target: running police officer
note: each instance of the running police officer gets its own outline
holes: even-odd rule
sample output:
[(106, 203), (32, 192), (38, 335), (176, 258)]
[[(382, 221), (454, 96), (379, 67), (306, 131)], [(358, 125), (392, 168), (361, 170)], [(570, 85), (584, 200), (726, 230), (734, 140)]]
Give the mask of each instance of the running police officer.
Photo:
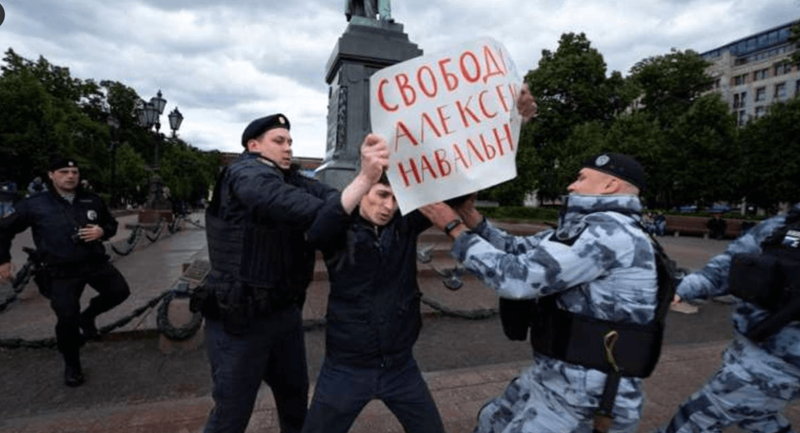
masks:
[[(129, 296), (129, 287), (121, 274), (110, 262), (102, 242), (115, 235), (118, 224), (100, 197), (79, 187), (80, 174), (78, 166), (74, 160), (58, 156), (52, 159), (48, 174), (52, 186), (44, 192), (30, 196), (17, 204), (16, 211), (0, 220), (0, 278), (9, 279), (13, 272), (10, 254), (11, 241), (15, 235), (30, 227), (36, 247), (36, 258), (40, 270), (37, 279), (40, 291), (48, 298), (57, 317), (55, 330), (58, 349), (64, 358), (65, 366), (64, 380), (67, 386), (80, 386), (84, 381), (79, 352), (86, 339), (95, 339), (99, 337), (95, 322), (96, 317), (118, 305)], [(98, 292), (84, 311), (80, 311), (80, 297), (87, 284)]]
[(641, 225), (641, 204), (637, 195), (644, 184), (644, 171), (636, 161), (626, 155), (607, 153), (589, 159), (570, 186), (557, 229), (547, 230), (530, 237), (511, 236), (493, 226), (474, 207), (474, 200), (468, 200), (454, 209), (440, 203), (421, 208), (434, 224), (455, 239), (451, 254), (488, 285), (496, 290), (501, 298), (501, 319), (509, 338), (525, 340), (530, 326), (535, 362), (510, 384), (502, 395), (488, 402), (480, 411), (476, 432), (573, 432), (590, 430), (633, 433), (636, 429), (641, 415), (643, 398), (642, 379), (650, 374), (658, 359), (665, 315), (672, 297), (672, 286), (665, 267), (661, 271), (659, 247), (648, 236)]
[(388, 163), (388, 149), (384, 140), (372, 135), (367, 135), (361, 150), (361, 171), (341, 194), (333, 188), (301, 174), (292, 162), (290, 123), (283, 114), (275, 114), (254, 120), (244, 130), (241, 141), (246, 151), (220, 174), (205, 218), (211, 270), (206, 281), (207, 291), (198, 293), (193, 300), (193, 309), (201, 309), (206, 319), (207, 350), (212, 371), (214, 406), (204, 432), (244, 432), (248, 424), (261, 381), (270, 386), (274, 396), (282, 433), (299, 432), (306, 417), (309, 387), (301, 313), (306, 290), (313, 276), (315, 252), (305, 239), (305, 233), (325, 203), (335, 200), (350, 214), (361, 198), (378, 179)]
[(676, 300), (716, 297), (730, 293), (741, 300), (733, 313), (734, 339), (723, 353), (721, 366), (705, 385), (682, 404), (670, 422), (659, 431), (672, 433), (695, 432), (721, 432), (726, 426), (734, 424), (749, 432), (794, 432), (789, 422), (781, 413), (788, 403), (800, 397), (800, 319), (800, 202), (785, 215), (780, 215), (763, 221), (729, 244), (723, 253), (712, 258), (704, 268), (685, 277), (678, 286)]

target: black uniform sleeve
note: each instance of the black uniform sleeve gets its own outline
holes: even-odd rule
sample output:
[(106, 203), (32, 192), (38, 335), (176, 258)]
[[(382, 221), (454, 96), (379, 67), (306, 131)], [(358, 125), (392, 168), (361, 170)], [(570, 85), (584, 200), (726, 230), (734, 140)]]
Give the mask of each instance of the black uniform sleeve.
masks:
[(307, 242), (316, 248), (324, 252), (336, 247), (335, 246), (342, 237), (353, 218), (344, 211), (340, 200), (328, 200), (320, 210), (310, 228), (306, 233), (306, 238)]
[(238, 172), (231, 183), (231, 191), (253, 216), (259, 219), (291, 223), (305, 227), (309, 226), (316, 216), (317, 212), (325, 202), (303, 188), (285, 182), (281, 173), (274, 169), (262, 169), (248, 168)]
[(102, 238), (103, 241), (108, 240), (116, 234), (118, 229), (118, 223), (105, 204), (102, 199), (98, 195), (97, 200), (99, 201), (98, 224), (104, 231)]
[(302, 188), (309, 193), (320, 199), (327, 202), (327, 201), (339, 196), (339, 191), (336, 189), (320, 181), (305, 176), (299, 173), (294, 173), (290, 183)]
[(30, 226), (28, 205), (26, 199), (16, 203), (14, 212), (0, 219), (0, 264), (8, 263), (11, 259), (10, 250), (12, 241), (16, 234), (22, 232)]

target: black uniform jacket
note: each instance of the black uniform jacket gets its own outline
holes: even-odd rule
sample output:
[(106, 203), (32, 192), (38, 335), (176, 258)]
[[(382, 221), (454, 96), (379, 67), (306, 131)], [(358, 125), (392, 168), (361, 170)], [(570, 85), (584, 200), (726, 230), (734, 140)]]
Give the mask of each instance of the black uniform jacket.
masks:
[(308, 240), (323, 252), (330, 280), (330, 292), (327, 311), (326, 356), (331, 361), (364, 367), (379, 367), (396, 362), (403, 362), (411, 353), (421, 328), (420, 305), (420, 293), (417, 281), (417, 239), (419, 234), (431, 226), (430, 222), (417, 211), (401, 217), (399, 213), (384, 227), (377, 227), (361, 217), (357, 208), (348, 216), (339, 203), (331, 203), (320, 210), (320, 216), (308, 232)]
[[(222, 315), (228, 317), (266, 314), (279, 301), (296, 301), (302, 305), (305, 290), (312, 278), (315, 259), (313, 250), (305, 240), (305, 232), (317, 216), (318, 210), (328, 201), (340, 202), (339, 193), (333, 188), (293, 170), (285, 171), (255, 153), (243, 153), (226, 171), (216, 183), (215, 196), (206, 212), (206, 226), (212, 270), (205, 284), (212, 291)], [(217, 314), (210, 310), (206, 315), (211, 318)]]
[[(48, 191), (32, 195), (16, 204), (15, 212), (0, 220), (0, 263), (9, 263), (11, 242), (14, 236), (31, 227), (38, 258), (41, 262), (51, 266), (66, 265), (95, 261), (104, 261), (108, 259), (102, 242), (116, 235), (118, 224), (98, 195), (78, 189), (72, 204), (56, 193)], [(90, 242), (83, 242), (75, 237), (79, 228), (89, 224), (99, 225), (104, 231), (102, 239)]]

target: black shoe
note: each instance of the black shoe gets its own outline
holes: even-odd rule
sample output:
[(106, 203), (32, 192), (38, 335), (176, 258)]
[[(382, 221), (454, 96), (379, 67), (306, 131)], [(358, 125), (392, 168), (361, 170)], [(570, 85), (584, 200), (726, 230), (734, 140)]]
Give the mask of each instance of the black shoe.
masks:
[(83, 336), (85, 340), (100, 340), (100, 335), (98, 331), (94, 322), (94, 319), (82, 316), (79, 320), (79, 327), (81, 328)]
[(70, 367), (72, 366), (66, 366), (64, 376), (64, 381), (66, 386), (73, 387), (77, 387), (81, 385), (85, 382), (85, 378), (80, 368)]

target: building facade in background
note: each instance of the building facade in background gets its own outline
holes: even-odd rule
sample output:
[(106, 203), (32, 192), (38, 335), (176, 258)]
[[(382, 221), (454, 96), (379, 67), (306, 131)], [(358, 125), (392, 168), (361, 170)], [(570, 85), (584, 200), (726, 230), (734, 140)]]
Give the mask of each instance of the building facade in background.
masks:
[(704, 59), (713, 63), (707, 71), (715, 80), (712, 90), (720, 93), (736, 115), (737, 123), (741, 126), (749, 120), (765, 115), (768, 106), (776, 102), (785, 101), (800, 94), (800, 71), (797, 64), (792, 64), (789, 59), (796, 49), (795, 44), (789, 41), (792, 27), (800, 22), (794, 21), (749, 36), (701, 54)]

